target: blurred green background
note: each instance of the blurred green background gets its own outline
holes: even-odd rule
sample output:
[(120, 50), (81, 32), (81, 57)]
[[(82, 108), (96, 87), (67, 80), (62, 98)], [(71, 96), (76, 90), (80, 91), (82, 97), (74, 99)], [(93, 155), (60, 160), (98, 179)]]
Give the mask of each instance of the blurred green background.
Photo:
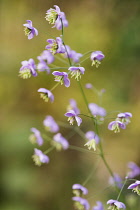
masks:
[[(66, 121), (64, 114), (70, 98), (76, 99), (81, 112), (86, 114), (87, 111), (78, 87), (76, 81), (72, 80), (71, 87), (67, 88), (60, 86), (54, 90), (55, 100), (54, 104), (48, 103), (44, 103), (40, 98), (37, 92), (37, 88), (44, 87), (50, 89), (55, 83), (52, 75), (40, 74), (38, 77), (27, 80), (23, 80), (18, 77), (18, 72), (21, 65), (21, 61), (31, 58), (37, 61), (36, 57), (43, 51), (46, 44), (46, 39), (51, 38), (50, 33), (54, 36), (59, 36), (60, 32), (52, 28), (45, 19), (45, 12), (51, 7), (56, 4), (64, 11), (69, 22), (69, 27), (65, 29), (65, 43), (78, 52), (84, 53), (90, 50), (102, 50), (106, 57), (99, 68), (91, 67), (91, 63), (90, 59), (83, 64), (86, 69), (85, 75), (82, 78), (81, 82), (83, 86), (90, 81), (97, 89), (105, 88), (106, 92), (103, 98), (103, 105), (108, 112), (116, 110), (132, 112), (133, 116), (131, 124), (119, 134), (115, 134), (107, 130), (107, 126), (110, 121), (108, 119), (101, 128), (106, 157), (112, 169), (117, 173), (124, 177), (126, 173), (126, 166), (128, 161), (133, 161), (140, 165), (140, 117), (140, 49), (140, 0), (79, 0), (75, 1), (43, 0), (0, 0), (0, 44), (1, 48), (0, 53), (0, 64), (1, 68), (0, 87), (1, 112), (0, 117), (1, 124), (0, 131), (1, 138), (0, 165), (0, 210), (42, 210), (46, 209), (57, 210), (72, 209), (71, 192), (71, 186), (75, 183), (83, 183), (94, 166), (96, 166), (99, 157), (90, 153), (85, 153), (69, 150), (66, 152), (51, 152), (50, 157), (51, 161), (48, 165), (40, 167), (36, 167), (32, 161), (33, 147), (28, 140), (31, 127), (35, 127), (43, 131), (42, 122), (46, 115), (52, 115), (56, 121)], [(100, 160), (97, 169), (86, 186), (89, 190), (89, 201), (93, 206), (97, 200), (105, 201), (110, 198), (116, 198), (107, 196), (110, 191), (109, 189), (105, 190), (108, 185), (107, 180), (109, 176), (108, 172)], [(23, 25), (28, 19), (33, 21), (33, 25), (39, 30), (39, 36), (29, 41), (24, 34)], [(82, 130), (85, 132), (92, 129), (89, 120), (83, 117)], [(76, 135), (69, 140), (71, 144), (82, 146), (83, 144), (80, 137)], [(90, 90), (85, 90), (89, 102), (93, 102), (97, 103), (97, 98)], [(64, 136), (68, 135), (69, 130), (62, 128), (61, 131)], [(136, 207), (132, 206), (133, 210), (138, 210), (139, 206)], [(45, 146), (40, 149), (45, 151)], [(61, 65), (59, 61), (57, 65)]]

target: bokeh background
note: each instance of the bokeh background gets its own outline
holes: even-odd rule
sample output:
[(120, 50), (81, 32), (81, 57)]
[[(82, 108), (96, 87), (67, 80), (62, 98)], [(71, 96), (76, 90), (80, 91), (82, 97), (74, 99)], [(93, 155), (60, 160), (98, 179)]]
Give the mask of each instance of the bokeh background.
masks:
[[(43, 51), (46, 44), (46, 40), (52, 36), (59, 36), (60, 32), (50, 26), (45, 19), (45, 12), (51, 7), (56, 4), (64, 11), (69, 22), (69, 27), (65, 29), (65, 42), (78, 52), (84, 53), (90, 50), (102, 50), (106, 57), (99, 68), (91, 67), (91, 63), (90, 59), (85, 61), (84, 65), (86, 72), (81, 81), (83, 86), (88, 82), (92, 83), (97, 89), (106, 89), (103, 99), (103, 105), (108, 112), (118, 110), (122, 112), (128, 111), (133, 113), (132, 123), (128, 125), (127, 129), (118, 134), (112, 132), (107, 130), (107, 126), (110, 121), (106, 120), (105, 124), (101, 126), (101, 134), (103, 141), (106, 157), (110, 165), (114, 172), (119, 173), (123, 178), (126, 174), (128, 161), (134, 161), (140, 166), (140, 71), (140, 0), (73, 0), (69, 1), (59, 0), (0, 0), (0, 74), (0, 93), (1, 109), (0, 120), (1, 124), (0, 128), (1, 132), (0, 155), (0, 210), (42, 210), (46, 209), (55, 210), (73, 209), (71, 198), (72, 194), (71, 187), (74, 183), (83, 183), (94, 167), (95, 169), (86, 185), (89, 190), (89, 201), (93, 206), (97, 200), (101, 200), (105, 203), (107, 199), (116, 198), (112, 190), (108, 186), (108, 181), (109, 174), (99, 157), (90, 153), (80, 152), (72, 150), (65, 152), (50, 152), (50, 158), (51, 160), (49, 164), (41, 167), (36, 167), (33, 162), (31, 157), (33, 153), (34, 146), (29, 142), (30, 128), (35, 127), (44, 132), (42, 122), (46, 115), (52, 115), (56, 121), (62, 121), (66, 123), (66, 119), (64, 116), (70, 98), (76, 99), (81, 112), (86, 114), (87, 111), (78, 87), (76, 81), (72, 80), (71, 87), (68, 89), (60, 85), (54, 92), (55, 98), (55, 103), (45, 103), (40, 98), (37, 92), (37, 88), (44, 87), (50, 89), (55, 83), (52, 75), (41, 74), (37, 77), (24, 80), (18, 77), (18, 72), (21, 65), (21, 61), (31, 58), (37, 61), (36, 57)], [(39, 36), (29, 41), (23, 31), (23, 25), (28, 19), (33, 21), (34, 26), (39, 30)], [(129, 204), (131, 201), (131, 210), (139, 210), (138, 200), (131, 197), (131, 192), (127, 192), (130, 199), (127, 199)], [(69, 139), (70, 144), (82, 147), (83, 143), (80, 137), (76, 135)], [(81, 128), (85, 132), (93, 128), (88, 119), (83, 116), (83, 123)], [(88, 90), (84, 90), (89, 101), (97, 103), (97, 96)], [(61, 128), (61, 132), (65, 136), (69, 135), (70, 129)], [(45, 151), (45, 146), (40, 149)], [(57, 64), (62, 65), (59, 61)], [(115, 112), (112, 116), (116, 116)]]

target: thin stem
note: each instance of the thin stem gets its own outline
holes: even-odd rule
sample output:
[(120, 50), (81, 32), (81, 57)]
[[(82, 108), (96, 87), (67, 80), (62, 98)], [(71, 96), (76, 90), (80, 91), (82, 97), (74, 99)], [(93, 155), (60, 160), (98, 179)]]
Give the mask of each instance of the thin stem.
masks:
[(70, 144), (69, 149), (70, 149), (82, 152), (90, 153), (94, 154), (99, 155), (98, 153), (85, 149), (75, 146), (71, 145)]
[(47, 154), (55, 148), (53, 145), (52, 147), (51, 147), (47, 150), (43, 153), (46, 154)]
[(91, 178), (92, 177), (94, 172), (97, 170), (97, 166), (99, 162), (99, 159), (96, 163), (96, 167), (95, 165), (93, 169), (87, 178), (83, 183), (82, 185), (85, 186)]
[(59, 82), (57, 83), (52, 87), (50, 91), (52, 91), (61, 83)]
[(121, 194), (127, 181), (127, 179), (126, 177), (123, 185), (118, 195), (117, 200), (119, 200)]
[(60, 56), (55, 55), (56, 58), (62, 62), (68, 65), (68, 62), (59, 57)]

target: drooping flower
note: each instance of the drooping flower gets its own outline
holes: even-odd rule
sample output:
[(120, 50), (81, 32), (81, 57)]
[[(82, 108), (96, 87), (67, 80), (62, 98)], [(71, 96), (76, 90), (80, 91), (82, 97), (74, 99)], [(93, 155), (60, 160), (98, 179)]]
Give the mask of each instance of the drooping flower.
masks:
[(96, 148), (96, 144), (98, 144), (100, 140), (99, 136), (92, 131), (88, 131), (85, 135), (85, 138), (89, 141), (83, 146), (87, 146), (89, 150), (92, 149), (94, 149), (95, 152)]
[(53, 146), (55, 146), (55, 148), (59, 151), (63, 149), (65, 150), (68, 149), (69, 145), (68, 141), (63, 137), (61, 133), (56, 133), (58, 134), (54, 135), (52, 143)]
[(32, 76), (36, 77), (37, 76), (36, 67), (35, 63), (33, 59), (29, 59), (29, 61), (23, 61), (21, 62), (22, 66), (20, 69), (19, 74), (20, 77), (24, 79), (27, 79), (31, 77)]
[(48, 163), (49, 161), (49, 157), (46, 155), (40, 150), (35, 148), (34, 151), (34, 155), (32, 156), (33, 160), (35, 163), (35, 165), (41, 166), (43, 163)]
[(91, 103), (88, 105), (90, 110), (91, 111), (92, 115), (97, 116), (102, 116), (102, 117), (106, 116), (106, 110), (103, 108), (94, 103)]
[(104, 210), (104, 208), (102, 202), (98, 201), (95, 203), (98, 204), (91, 209), (93, 210)]
[(126, 113), (119, 113), (117, 116), (119, 119), (120, 120), (127, 125), (129, 122), (130, 124), (130, 119), (132, 116), (133, 115), (129, 112), (124, 112)]
[(80, 53), (75, 52), (77, 51), (71, 50), (71, 49), (67, 44), (66, 46), (66, 52), (64, 53), (64, 57), (67, 58), (68, 58), (69, 56), (70, 60), (71, 58), (74, 63), (78, 63), (80, 60), (80, 59), (83, 55)]
[(136, 182), (130, 185), (129, 185), (128, 189), (132, 189), (132, 191), (136, 192), (139, 196), (140, 194), (140, 181), (137, 180)]
[(55, 9), (49, 8), (51, 9), (47, 10), (46, 15), (46, 17), (45, 17), (47, 21), (51, 24), (54, 24), (53, 28), (54, 26), (55, 28), (56, 26), (57, 30), (61, 30), (63, 26), (64, 27), (67, 27), (68, 25), (68, 21), (66, 19), (65, 13), (60, 11), (60, 8), (56, 5), (54, 5)]
[(103, 60), (105, 56), (101, 51), (94, 51), (96, 52), (92, 52), (91, 55), (92, 67), (94, 64), (97, 68), (101, 62), (102, 58)]
[(85, 70), (85, 68), (83, 67), (78, 67), (72, 66), (74, 67), (71, 67), (67, 70), (71, 71), (72, 78), (74, 75), (76, 80), (77, 79), (78, 82), (80, 77), (81, 80), (81, 74), (84, 74)]
[(109, 209), (115, 210), (124, 209), (126, 208), (125, 204), (116, 200), (111, 199), (107, 201), (107, 204), (111, 204), (110, 205)]
[(81, 122), (82, 124), (82, 119), (76, 114), (74, 110), (71, 110), (66, 113), (65, 114), (66, 117), (68, 117), (68, 121), (70, 122), (70, 125), (73, 125), (74, 121), (76, 120), (78, 126), (80, 126)]
[(46, 130), (50, 132), (55, 133), (59, 131), (59, 127), (58, 124), (57, 124), (52, 116), (48, 115), (49, 116), (46, 116), (45, 120), (43, 122), (44, 125)]
[(110, 130), (112, 130), (116, 133), (120, 132), (120, 127), (122, 129), (126, 129), (126, 125), (120, 121), (113, 121), (109, 123), (108, 128)]
[(77, 197), (81, 196), (83, 194), (84, 195), (88, 194), (88, 192), (87, 188), (84, 187), (80, 184), (74, 184), (72, 187), (73, 190), (73, 194)]
[(130, 169), (127, 175), (129, 179), (130, 178), (133, 178), (140, 175), (140, 168), (137, 164), (133, 162), (129, 162), (128, 165), (129, 170)]
[(109, 178), (109, 184), (113, 186), (116, 186), (121, 189), (123, 185), (122, 178), (116, 173), (112, 174), (115, 176)]
[(49, 39), (46, 41), (50, 44), (46, 45), (46, 47), (45, 48), (53, 54), (53, 55), (57, 53), (65, 53), (65, 48), (63, 44), (62, 39), (60, 37), (56, 37), (56, 40), (52, 39)]
[(90, 89), (92, 89), (93, 85), (91, 83), (87, 83), (85, 86), (85, 88)]
[(65, 86), (68, 87), (70, 86), (70, 81), (68, 77), (68, 74), (65, 72), (55, 71), (52, 73), (55, 77), (55, 81), (60, 82), (62, 86), (63, 82)]
[(77, 102), (73, 99), (70, 99), (69, 102), (70, 102), (67, 108), (68, 112), (70, 110), (74, 110), (74, 111), (77, 115), (80, 114), (80, 111), (77, 106)]
[(72, 199), (74, 202), (75, 200), (74, 205), (77, 210), (89, 210), (90, 206), (87, 200), (83, 198), (79, 197), (72, 197)]
[(49, 98), (52, 103), (54, 100), (54, 96), (51, 91), (48, 90), (44, 88), (40, 88), (39, 90), (38, 88), (38, 92), (40, 92), (40, 97), (46, 102), (48, 102)]
[(42, 137), (40, 131), (35, 128), (31, 128), (31, 131), (34, 133), (30, 135), (29, 140), (33, 143), (37, 143), (40, 147), (43, 143), (44, 142)]
[(32, 39), (36, 34), (37, 37), (38, 33), (38, 30), (37, 29), (33, 27), (32, 22), (31, 20), (26, 20), (27, 23), (22, 25), (25, 26), (24, 32), (25, 30), (25, 35), (29, 36), (28, 37), (28, 39)]

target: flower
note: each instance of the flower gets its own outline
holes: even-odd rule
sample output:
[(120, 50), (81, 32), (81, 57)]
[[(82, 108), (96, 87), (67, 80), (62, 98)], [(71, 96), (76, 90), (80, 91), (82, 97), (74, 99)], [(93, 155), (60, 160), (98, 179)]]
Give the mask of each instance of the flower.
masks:
[(41, 99), (42, 97), (44, 101), (47, 102), (48, 102), (49, 98), (52, 103), (54, 100), (54, 95), (51, 93), (52, 92), (44, 88), (40, 88), (39, 90), (38, 88), (38, 92), (40, 92)]
[(79, 197), (82, 193), (83, 194), (85, 195), (89, 193), (88, 192), (87, 188), (86, 188), (79, 184), (75, 184), (72, 186), (73, 192), (75, 195), (75, 196)]
[(81, 122), (82, 124), (82, 119), (79, 117), (78, 116), (75, 112), (74, 110), (69, 110), (66, 114), (65, 112), (65, 116), (68, 117), (68, 121), (70, 122), (70, 125), (73, 125), (74, 121), (76, 120), (78, 126), (80, 126)]
[(65, 150), (68, 149), (69, 145), (68, 141), (63, 137), (61, 133), (56, 133), (58, 134), (54, 135), (52, 143), (53, 146), (55, 146), (55, 148), (59, 151), (63, 149)]
[(96, 148), (96, 144), (98, 144), (100, 140), (99, 136), (92, 131), (88, 131), (85, 135), (85, 138), (89, 141), (83, 146), (87, 146), (89, 150), (92, 149), (94, 149), (95, 152)]
[(140, 195), (140, 181), (137, 180), (136, 182), (130, 185), (129, 185), (128, 189), (131, 189), (139, 195)]
[(79, 197), (72, 197), (72, 200), (75, 201), (74, 205), (77, 210), (89, 210), (90, 206), (87, 200), (83, 198)]
[(78, 82), (80, 77), (81, 80), (81, 74), (84, 74), (85, 69), (83, 68), (85, 67), (73, 67), (75, 66), (71, 67), (67, 70), (71, 71), (72, 78), (74, 75), (76, 80), (77, 79)]
[(85, 88), (89, 89), (93, 89), (91, 88), (93, 87), (91, 83), (87, 83), (85, 86)]
[(47, 65), (45, 61), (40, 59), (40, 61), (37, 66), (38, 71), (45, 71), (49, 74), (50, 73), (50, 69)]
[(48, 115), (47, 117), (46, 115), (45, 121), (44, 119), (43, 123), (47, 131), (49, 131), (53, 133), (58, 132), (59, 128), (58, 124), (56, 123), (52, 116)]
[(77, 51), (71, 50), (71, 49), (68, 45), (64, 46), (66, 47), (66, 52), (64, 53), (64, 57), (67, 58), (68, 58), (69, 56), (70, 60), (71, 58), (74, 63), (78, 63), (80, 59), (83, 55), (80, 53), (75, 52)]
[[(111, 199), (107, 201), (107, 204), (110, 204), (110, 206), (109, 209), (111, 209), (112, 208), (112, 210), (118, 210), (122, 208), (124, 209), (126, 208), (125, 204), (116, 200)], [(113, 207), (113, 208), (112, 207)]]
[(130, 119), (132, 116), (133, 115), (129, 112), (124, 112), (126, 113), (119, 113), (117, 116), (119, 119), (120, 120), (127, 125), (129, 122), (130, 124)]
[(113, 186), (117, 185), (117, 187), (121, 189), (123, 185), (121, 177), (116, 173), (114, 173), (114, 176), (109, 178), (109, 184)]
[(62, 86), (63, 82), (65, 83), (63, 84), (67, 87), (71, 86), (70, 85), (70, 81), (68, 77), (68, 74), (65, 72), (54, 71), (52, 74), (55, 76), (55, 81), (60, 82)]
[(120, 127), (122, 129), (126, 129), (126, 125), (120, 121), (113, 121), (109, 123), (108, 128), (110, 130), (114, 130), (115, 133), (120, 132)]
[(35, 128), (31, 128), (32, 133), (33, 132), (32, 136), (31, 134), (29, 138), (32, 143), (37, 143), (40, 147), (43, 143), (44, 142), (42, 137), (41, 136), (40, 131)]
[(97, 68), (101, 62), (102, 58), (103, 60), (105, 56), (101, 51), (96, 51), (91, 53), (92, 67), (94, 64)]
[(129, 179), (130, 178), (133, 178), (140, 175), (140, 168), (137, 164), (133, 162), (129, 162), (128, 165), (128, 167), (130, 170), (127, 175)]
[(46, 15), (46, 17), (45, 17), (47, 21), (51, 24), (54, 24), (53, 28), (54, 27), (58, 28), (57, 29), (57, 30), (61, 30), (63, 26), (64, 27), (67, 27), (68, 25), (68, 21), (66, 20), (65, 13), (60, 11), (60, 8), (56, 5), (54, 5), (55, 9), (49, 8), (51, 9), (47, 10)]
[(41, 166), (43, 162), (44, 163), (48, 163), (49, 161), (49, 157), (46, 155), (40, 150), (35, 148), (34, 151), (34, 155), (32, 157), (35, 163), (35, 165)]
[(41, 55), (37, 57), (39, 59), (37, 60), (42, 60), (46, 61), (47, 64), (50, 64), (54, 62), (54, 57), (50, 51), (46, 50), (44, 50), (41, 54)]
[(33, 59), (29, 59), (29, 61), (25, 61), (27, 60), (21, 62), (22, 66), (20, 69), (19, 74), (20, 77), (24, 79), (27, 79), (31, 77), (32, 76), (36, 77), (37, 76), (36, 67), (36, 66)]
[(68, 112), (70, 110), (74, 110), (77, 115), (80, 114), (80, 111), (77, 106), (77, 102), (73, 99), (70, 99), (69, 101), (70, 103), (67, 108)]
[(90, 103), (88, 106), (92, 114), (92, 115), (97, 116), (95, 115), (99, 116), (103, 116), (102, 117), (106, 116), (106, 110), (103, 108), (94, 103)]
[(32, 39), (36, 34), (37, 37), (38, 33), (38, 30), (32, 26), (32, 21), (31, 20), (27, 20), (26, 19), (27, 23), (22, 25), (25, 26), (24, 32), (25, 30), (25, 35), (29, 36), (28, 37), (28, 39)]
[(45, 48), (53, 54), (53, 55), (57, 53), (65, 53), (65, 48), (63, 44), (62, 39), (60, 37), (56, 37), (56, 40), (52, 39), (47, 39), (48, 44), (49, 43)]
[(98, 201), (95, 203), (98, 204), (91, 209), (93, 210), (104, 210), (104, 208), (102, 202)]

